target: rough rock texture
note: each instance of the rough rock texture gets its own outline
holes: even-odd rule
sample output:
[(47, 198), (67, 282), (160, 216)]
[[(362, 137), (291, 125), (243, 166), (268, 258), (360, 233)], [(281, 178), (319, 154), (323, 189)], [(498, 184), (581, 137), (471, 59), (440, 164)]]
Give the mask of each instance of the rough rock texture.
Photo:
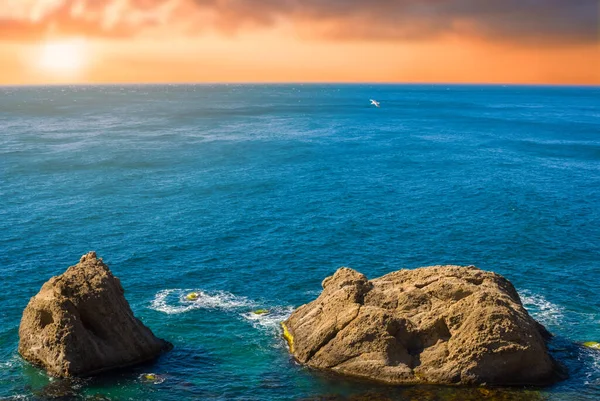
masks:
[(548, 353), (545, 341), (551, 336), (542, 326), (529, 316), (512, 284), (500, 275), (480, 270), (472, 266), (434, 266), (410, 270), (401, 270), (370, 281), (362, 274), (348, 268), (341, 268), (332, 276), (323, 280), (323, 292), (316, 300), (297, 309), (283, 325), (284, 333), (293, 354), (300, 362), (314, 368), (329, 369), (345, 374), (395, 384), (432, 383), (444, 384), (543, 385), (557, 381), (562, 373)]
[(19, 353), (27, 360), (46, 369), (50, 375), (60, 377), (85, 376), (116, 368), (124, 367), (153, 359), (162, 352), (173, 348), (171, 344), (158, 338), (134, 316), (124, 296), (124, 291), (118, 278), (114, 277), (102, 260), (96, 258), (95, 251), (81, 257), (80, 263), (70, 267), (64, 274), (52, 278), (43, 285), (39, 293), (31, 299), (23, 314), (19, 330)]

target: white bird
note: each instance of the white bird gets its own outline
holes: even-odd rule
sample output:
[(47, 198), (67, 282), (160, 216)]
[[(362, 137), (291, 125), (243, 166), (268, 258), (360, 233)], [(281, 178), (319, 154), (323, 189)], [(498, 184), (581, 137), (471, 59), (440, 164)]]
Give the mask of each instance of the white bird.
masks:
[(370, 100), (370, 104), (376, 106), (378, 108), (380, 107), (380, 103), (378, 101), (371, 99)]

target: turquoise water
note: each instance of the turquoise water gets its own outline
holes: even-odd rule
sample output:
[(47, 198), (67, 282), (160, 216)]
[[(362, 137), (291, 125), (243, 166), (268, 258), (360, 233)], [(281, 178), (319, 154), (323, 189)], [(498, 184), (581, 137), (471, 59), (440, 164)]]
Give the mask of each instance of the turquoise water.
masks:
[[(516, 391), (516, 398), (560, 400), (600, 400), (600, 353), (580, 347), (577, 342), (600, 340), (600, 88), (559, 87), (326, 85), (100, 86), (0, 88), (0, 362), (0, 398), (37, 399), (61, 385), (19, 359), (17, 352), (19, 318), (28, 301), (51, 276), (59, 274), (90, 249), (98, 252), (121, 280), (134, 312), (159, 336), (173, 342), (176, 348), (154, 363), (74, 384), (75, 397), (120, 400), (291, 400), (335, 394), (346, 396), (379, 391), (396, 400), (464, 398), (475, 389), (416, 388), (392, 389), (307, 370), (291, 361), (277, 327), (292, 309), (317, 297), (321, 281), (341, 266), (350, 266), (373, 278), (397, 269), (439, 264), (471, 264), (503, 274), (515, 284), (531, 314), (555, 333), (552, 352), (570, 371), (570, 379), (540, 392)], [(139, 376), (150, 371), (159, 375), (162, 383), (147, 383)], [(183, 296), (190, 291), (201, 292), (198, 302), (187, 302)], [(273, 313), (258, 318), (250, 312), (258, 308), (269, 308)], [(380, 110), (369, 106), (370, 97), (382, 101)]]

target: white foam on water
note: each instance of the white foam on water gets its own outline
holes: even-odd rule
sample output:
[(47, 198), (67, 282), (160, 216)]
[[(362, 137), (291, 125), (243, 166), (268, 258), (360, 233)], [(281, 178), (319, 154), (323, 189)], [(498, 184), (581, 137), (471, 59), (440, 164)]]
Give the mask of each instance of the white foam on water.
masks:
[[(158, 292), (155, 296), (151, 303), (151, 309), (169, 314), (178, 314), (187, 312), (198, 309), (210, 309), (233, 310), (243, 308), (251, 307), (256, 304), (244, 297), (239, 296), (223, 291), (217, 291), (211, 292), (195, 289), (166, 289)], [(186, 296), (191, 293), (197, 293), (197, 298), (193, 300), (186, 299)]]
[[(580, 313), (569, 311), (568, 316), (564, 307), (554, 304), (542, 296), (526, 290), (519, 292), (522, 302), (525, 307), (533, 317), (547, 327), (553, 327), (558, 328), (569, 324), (574, 321), (586, 324), (590, 324), (597, 319), (597, 315), (588, 313)], [(600, 384), (600, 351), (584, 348), (579, 351), (579, 359), (585, 361), (585, 384), (596, 386)]]
[(519, 293), (522, 302), (524, 306), (534, 318), (542, 323), (542, 324), (550, 326), (560, 326), (564, 318), (564, 308), (558, 305), (552, 303), (542, 296), (532, 293), (526, 290)]
[[(598, 373), (600, 373), (600, 352), (595, 352), (593, 358), (593, 364), (594, 370)], [(599, 380), (600, 382), (600, 379)]]
[(304, 294), (313, 296), (317, 296), (318, 297), (322, 292), (322, 290), (320, 289), (318, 290), (308, 290), (304, 292)]
[(240, 314), (242, 317), (251, 322), (251, 323), (256, 329), (263, 330), (274, 331), (279, 332), (281, 323), (289, 317), (294, 310), (294, 308), (290, 306), (286, 307), (275, 307), (267, 309), (269, 312), (265, 314), (257, 314), (252, 311)]
[[(154, 310), (168, 314), (180, 314), (199, 309), (213, 309), (229, 311), (238, 313), (238, 317), (250, 323), (254, 328), (277, 338), (281, 338), (281, 323), (289, 317), (294, 310), (293, 306), (267, 306), (263, 303), (259, 303), (242, 296), (237, 296), (228, 292), (222, 291), (209, 292), (196, 289), (166, 289), (158, 292), (151, 302), (150, 308)], [(193, 300), (187, 299), (187, 295), (191, 293), (197, 293), (197, 298)], [(254, 312), (260, 309), (267, 309), (268, 313), (258, 314)], [(280, 341), (275, 346), (283, 346), (284, 342)]]
[(22, 361), (19, 356), (13, 355), (9, 360), (2, 362), (0, 362), (0, 370), (9, 370), (16, 366), (17, 366), (22, 363)]
[(580, 358), (590, 362), (590, 368), (586, 369), (585, 376), (586, 379), (585, 382), (586, 385), (592, 385), (596, 386), (600, 385), (600, 351), (596, 350), (588, 349), (583, 349), (580, 354)]

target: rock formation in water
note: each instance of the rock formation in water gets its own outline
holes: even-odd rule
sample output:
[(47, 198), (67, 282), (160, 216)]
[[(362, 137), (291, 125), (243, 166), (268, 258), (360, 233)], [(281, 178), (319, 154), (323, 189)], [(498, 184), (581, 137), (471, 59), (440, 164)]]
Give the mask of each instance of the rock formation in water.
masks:
[(512, 284), (500, 275), (480, 270), (474, 267), (435, 266), (409, 270), (401, 270), (370, 281), (364, 275), (349, 268), (341, 268), (332, 276), (323, 280), (323, 292), (316, 300), (297, 309), (282, 325), (292, 353), (299, 362), (318, 369), (328, 369), (344, 374), (395, 384), (435, 383), (445, 384), (534, 385), (547, 385), (559, 379), (563, 373), (547, 351), (546, 341), (551, 335), (528, 314)]
[(153, 359), (162, 352), (172, 348), (171, 344), (158, 338), (139, 320), (134, 316), (126, 299), (119, 279), (115, 277), (101, 259), (97, 259), (95, 252), (82, 256), (79, 263), (70, 267), (61, 275), (52, 278), (43, 285), (39, 293), (31, 299), (23, 314), (19, 330), (20, 341), (18, 349), (23, 358), (34, 364), (45, 368), (50, 375), (58, 377), (86, 376), (112, 369), (125, 367)]

